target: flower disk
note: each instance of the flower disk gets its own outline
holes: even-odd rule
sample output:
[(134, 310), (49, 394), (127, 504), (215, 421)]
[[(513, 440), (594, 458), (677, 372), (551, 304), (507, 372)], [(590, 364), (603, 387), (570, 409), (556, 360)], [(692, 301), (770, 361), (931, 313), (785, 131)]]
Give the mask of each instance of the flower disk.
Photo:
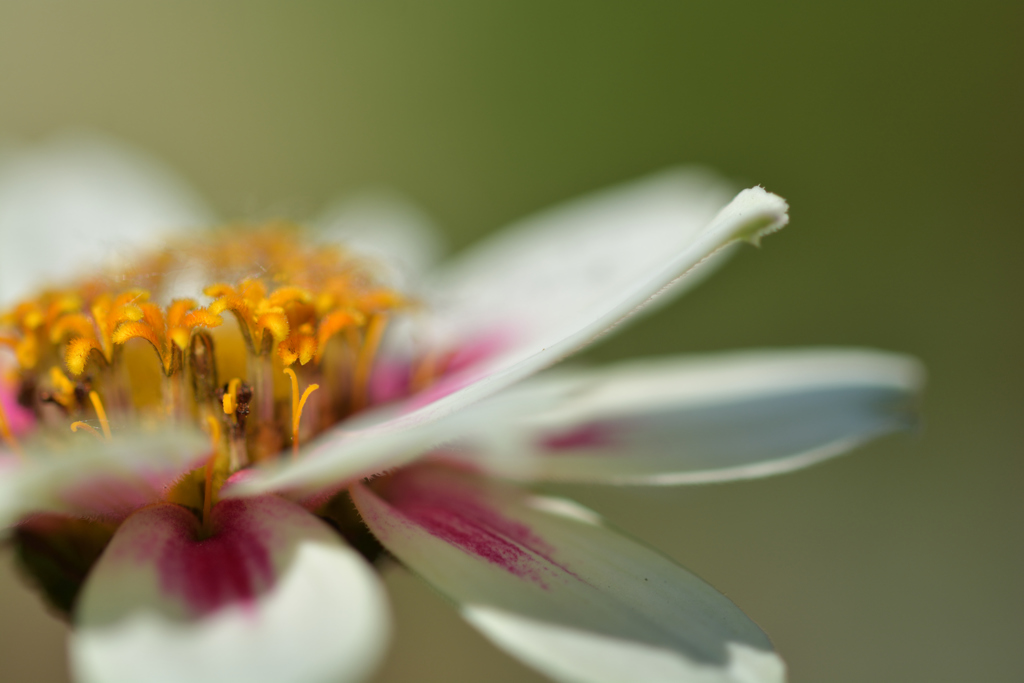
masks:
[[(258, 230), (224, 229), (198, 241), (184, 241), (142, 256), (125, 269), (102, 273), (67, 287), (52, 289), (0, 313), (0, 344), (14, 350), (19, 403), (37, 418), (37, 427), (66, 439), (72, 431), (84, 430), (110, 437), (111, 426), (167, 421), (192, 422), (212, 433), (219, 457), (214, 467), (218, 481), (245, 466), (275, 457), (290, 440), (293, 446), (363, 408), (368, 404), (368, 383), (375, 354), (389, 317), (409, 307), (406, 298), (384, 283), (371, 262), (336, 246), (305, 245), (302, 230), (291, 226), (270, 226)], [(10, 429), (2, 430), (5, 440), (16, 446)], [(300, 401), (299, 384), (307, 387)], [(188, 297), (175, 296), (188, 289)]]

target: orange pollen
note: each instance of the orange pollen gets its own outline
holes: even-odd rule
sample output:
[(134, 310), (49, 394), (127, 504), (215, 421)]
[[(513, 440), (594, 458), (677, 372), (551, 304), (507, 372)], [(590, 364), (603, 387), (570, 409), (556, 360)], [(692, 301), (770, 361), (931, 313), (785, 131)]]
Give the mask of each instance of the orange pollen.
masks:
[(222, 406), (224, 414), (230, 416), (235, 414), (238, 406), (238, 390), (241, 382), (241, 378), (234, 378), (229, 383), (228, 388), (222, 400)]

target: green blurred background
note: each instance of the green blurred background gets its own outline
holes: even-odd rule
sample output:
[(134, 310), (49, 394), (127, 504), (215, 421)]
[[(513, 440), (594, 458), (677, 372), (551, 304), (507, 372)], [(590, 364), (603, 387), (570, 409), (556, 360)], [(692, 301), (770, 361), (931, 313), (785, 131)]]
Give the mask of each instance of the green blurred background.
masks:
[[(677, 163), (700, 161), (748, 185), (759, 183), (791, 200), (792, 226), (741, 256), (687, 298), (588, 353), (587, 360), (753, 346), (829, 344), (874, 346), (917, 354), (931, 370), (922, 435), (890, 438), (837, 461), (771, 480), (691, 488), (611, 490), (560, 488), (671, 555), (732, 597), (771, 635), (791, 666), (792, 681), (1018, 681), (1024, 666), (1024, 550), (1020, 498), (1024, 436), (1022, 161), (1024, 157), (1024, 3), (703, 3), (400, 3), (6, 2), (0, 5), (0, 138), (31, 140), (73, 126), (108, 132), (155, 153), (195, 183), (226, 217), (309, 216), (336, 194), (365, 185), (395, 186), (431, 212), (457, 250), (513, 218), (573, 195)], [(398, 635), (381, 681), (529, 681), (534, 674), (494, 650), (427, 589), (401, 571), (391, 571)], [(6, 552), (0, 562), (0, 677), (12, 681), (64, 681), (63, 628), (17, 583)]]

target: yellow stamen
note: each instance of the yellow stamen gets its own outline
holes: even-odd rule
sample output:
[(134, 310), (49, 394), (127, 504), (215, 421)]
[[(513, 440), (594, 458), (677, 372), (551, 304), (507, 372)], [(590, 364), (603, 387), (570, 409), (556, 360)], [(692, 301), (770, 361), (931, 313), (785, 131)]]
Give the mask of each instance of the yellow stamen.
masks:
[(234, 415), (238, 407), (237, 394), (241, 381), (239, 378), (234, 378), (229, 382), (228, 389), (223, 398), (223, 410), (225, 415)]
[(0, 403), (0, 436), (14, 452), (20, 455), (24, 454), (19, 443), (15, 438), (4, 409), (2, 403)]
[(387, 314), (376, 314), (370, 318), (361, 347), (359, 349), (353, 374), (352, 401), (352, 410), (360, 410), (368, 404), (368, 393), (370, 376), (378, 348), (388, 321)]
[(112, 437), (109, 422), (103, 405), (96, 391), (89, 391), (89, 398), (97, 414), (104, 436), (109, 441)]
[[(258, 317), (256, 324), (256, 334), (257, 340), (263, 340), (263, 331), (269, 331), (275, 343), (280, 343), (289, 337), (290, 329), (288, 319), (284, 313), (277, 310), (271, 310)], [(256, 352), (260, 352), (259, 348)]]
[(310, 384), (299, 398), (298, 379), (296, 373), (290, 368), (285, 368), (284, 373), (288, 374), (291, 380), (292, 396), (292, 439), (293, 457), (297, 456), (299, 448), (299, 430), (301, 415), (307, 400), (310, 395), (320, 387), (316, 384)]
[(93, 426), (81, 421), (75, 421), (70, 426), (72, 433), (77, 432), (80, 428), (90, 433), (102, 441), (104, 437)]
[(75, 393), (76, 385), (67, 378), (56, 365), (50, 368), (50, 381), (54, 388), (53, 398), (61, 405), (68, 409), (72, 408), (76, 402)]
[(68, 345), (65, 357), (65, 363), (72, 375), (79, 376), (84, 373), (86, 364), (90, 357), (94, 351), (98, 352), (100, 358), (104, 358), (100, 345), (94, 340), (84, 337), (75, 337)]
[(364, 322), (364, 317), (358, 311), (350, 310), (338, 310), (325, 315), (317, 331), (317, 348), (314, 358), (316, 364), (320, 362), (327, 348), (328, 340), (343, 329), (350, 329)]
[(211, 506), (212, 508), (214, 466), (220, 449), (221, 435), (220, 425), (217, 419), (212, 415), (207, 415), (207, 424), (210, 430), (210, 434), (213, 447), (213, 451), (207, 461), (205, 468), (204, 496), (202, 522), (204, 530), (208, 533), (209, 529)]

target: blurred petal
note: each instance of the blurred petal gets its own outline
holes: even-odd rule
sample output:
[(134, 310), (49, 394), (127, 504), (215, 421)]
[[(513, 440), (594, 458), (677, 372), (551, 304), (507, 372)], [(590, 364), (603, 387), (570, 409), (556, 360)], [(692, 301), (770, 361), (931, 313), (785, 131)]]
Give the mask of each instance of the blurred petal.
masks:
[[(7, 419), (8, 425), (14, 435), (20, 435), (28, 431), (33, 425), (35, 421), (31, 412), (18, 404), (15, 385), (6, 381), (5, 374), (5, 359), (0, 356), (0, 407)], [(0, 438), (0, 450), (5, 448), (4, 442)]]
[[(738, 240), (754, 241), (786, 224), (788, 207), (782, 199), (759, 188), (744, 190), (715, 216), (712, 208), (693, 209), (691, 203), (699, 193), (690, 175), (667, 174), (564, 208), (521, 229), (526, 235), (516, 235), (485, 250), (485, 254), (454, 271), (450, 279), (470, 289), (483, 288), (495, 295), (489, 307), (473, 305), (459, 309), (479, 314), (482, 326), (490, 321), (499, 327), (482, 332), (483, 337), (462, 339), (462, 344), (477, 346), (472, 363), (439, 379), (434, 385), (405, 402), (362, 417), (359, 426), (345, 425), (326, 435), (302, 459), (253, 474), (247, 484), (247, 492), (325, 487), (402, 464), (423, 453), (424, 445), (458, 435), (463, 426), (457, 419), (419, 433), (429, 424), (497, 392), (564, 358), (606, 331), (721, 248)], [(533, 288), (535, 315), (524, 317), (527, 308), (518, 289)], [(395, 449), (370, 442), (385, 437), (402, 441), (402, 447)], [(550, 265), (553, 258), (564, 266), (563, 280)], [(706, 224), (694, 224), (697, 215), (711, 217)], [(530, 282), (534, 267), (542, 264), (534, 283)], [(484, 272), (497, 284), (486, 285)], [(519, 266), (501, 266), (518, 258)], [(550, 249), (554, 254), (537, 262)]]
[[(537, 377), (478, 406), (488, 412), (487, 427), (467, 439), (465, 448), (451, 449), (443, 455), (493, 474), (517, 479), (630, 484), (681, 484), (761, 477), (801, 468), (845, 452), (873, 438), (915, 425), (914, 402), (923, 382), (923, 368), (913, 359), (899, 355), (863, 350), (796, 350), (716, 354), (705, 357), (640, 361), (600, 370), (557, 373)], [(506, 402), (506, 410), (486, 404)]]
[(501, 648), (559, 681), (781, 681), (785, 668), (765, 635), (727, 598), (664, 556), (604, 526), (596, 514), (568, 501), (536, 496), (439, 467), (417, 465), (370, 486), (356, 485), (351, 492), (361, 515), (384, 546), (458, 605), (464, 617)]
[(100, 441), (87, 434), (74, 435), (71, 447), (56, 448), (33, 442), (25, 444), (25, 457), (11, 456), (0, 460), (0, 530), (15, 523), (24, 515), (36, 512), (54, 512), (116, 520), (145, 505), (162, 500), (168, 487), (183, 474), (196, 466), (209, 450), (209, 438), (202, 433), (179, 427), (173, 430), (151, 433), (122, 434), (109, 441)]
[(97, 262), (155, 243), (164, 231), (210, 223), (210, 214), (196, 194), (157, 162), (132, 148), (95, 136), (67, 135), (33, 147), (0, 149), (0, 232), (5, 242), (0, 254), (0, 306), (9, 303), (39, 286), (41, 281), (68, 278), (84, 268), (94, 269)]
[[(424, 274), (435, 265), (445, 250), (442, 237), (427, 215), (417, 206), (396, 192), (380, 189), (366, 190), (343, 198), (330, 205), (313, 223), (322, 241), (342, 245), (367, 261), (381, 281), (402, 292), (416, 292), (422, 290)], [(399, 316), (391, 321), (380, 352), (381, 358), (401, 359), (400, 364), (407, 366), (416, 346), (417, 325), (407, 316)], [(377, 383), (371, 391), (378, 399), (385, 392), (381, 392), (382, 363), (378, 363), (374, 378)]]
[(249, 683), (321, 683), (362, 680), (372, 672), (384, 650), (388, 627), (386, 597), (371, 567), (322, 522), (299, 507), (278, 497), (220, 502), (213, 511), (213, 536), (199, 541), (199, 522), (189, 510), (169, 504), (146, 508), (126, 519), (88, 578), (75, 614), (76, 629), (70, 643), (72, 667), (78, 679), (87, 683), (242, 681)]
[(50, 513), (37, 513), (23, 520), (11, 530), (11, 537), (7, 541), (24, 576), (40, 594), (49, 608), (68, 620), (78, 594), (89, 572), (116, 531), (118, 523)]
[(344, 198), (330, 205), (314, 223), (319, 229), (321, 237), (326, 240), (345, 244), (358, 253), (380, 260), (382, 267), (391, 264), (397, 265), (398, 275), (417, 276), (436, 263), (444, 250), (440, 235), (425, 214), (416, 206), (398, 194), (383, 190), (367, 191)]

